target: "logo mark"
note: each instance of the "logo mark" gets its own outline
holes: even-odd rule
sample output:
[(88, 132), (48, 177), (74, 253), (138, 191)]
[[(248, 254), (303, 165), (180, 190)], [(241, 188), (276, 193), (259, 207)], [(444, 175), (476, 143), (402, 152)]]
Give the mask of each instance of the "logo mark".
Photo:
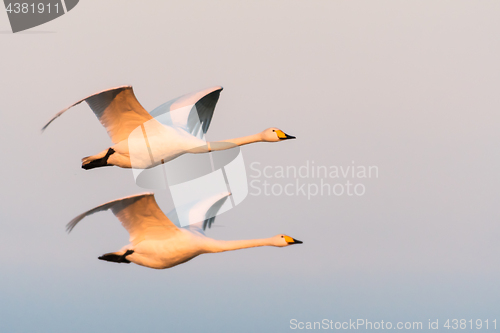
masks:
[[(248, 186), (246, 170), (240, 147), (233, 144), (229, 145), (226, 150), (197, 154), (184, 154), (166, 163), (158, 156), (161, 146), (173, 143), (151, 139), (164, 129), (158, 127), (158, 123), (171, 128), (176, 120), (183, 119), (189, 119), (190, 124), (196, 124), (195, 128), (201, 128), (202, 124), (198, 115), (204, 110), (199, 110), (195, 104), (181, 107), (176, 106), (174, 100), (161, 105), (150, 113), (154, 118), (133, 130), (128, 137), (128, 144), (131, 164), (136, 184), (141, 187), (151, 189), (169, 189), (175, 206), (176, 215), (175, 220), (182, 227), (201, 222), (200, 218), (196, 214), (199, 210), (203, 210), (200, 204), (218, 202), (217, 208), (208, 210), (202, 220), (209, 220), (222, 213), (234, 208), (248, 196)], [(205, 136), (201, 133), (200, 146), (186, 147), (186, 151), (193, 150), (210, 151)], [(144, 152), (148, 153), (152, 167), (143, 169)]]

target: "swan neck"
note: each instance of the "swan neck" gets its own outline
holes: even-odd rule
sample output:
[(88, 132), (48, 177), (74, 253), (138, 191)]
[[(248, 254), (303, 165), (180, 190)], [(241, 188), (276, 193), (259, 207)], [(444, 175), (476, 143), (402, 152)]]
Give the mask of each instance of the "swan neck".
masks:
[(228, 148), (233, 148), (235, 146), (241, 146), (252, 143), (258, 142), (262, 142), (263, 140), (261, 133), (256, 134), (232, 139), (224, 140), (220, 141), (210, 142), (210, 148), (212, 151), (230, 149)]
[(219, 240), (214, 240), (213, 244), (212, 244), (210, 252), (215, 253), (235, 250), (255, 247), (268, 246), (273, 246), (273, 244), (269, 238), (264, 239), (240, 240), (227, 241)]

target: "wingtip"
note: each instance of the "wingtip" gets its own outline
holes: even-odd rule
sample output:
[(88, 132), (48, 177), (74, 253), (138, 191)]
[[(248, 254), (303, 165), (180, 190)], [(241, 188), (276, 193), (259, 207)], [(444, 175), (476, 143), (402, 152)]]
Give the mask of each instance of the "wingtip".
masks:
[(216, 85), (218, 86), (213, 86), (209, 88), (208, 88), (204, 91), (208, 94), (211, 93), (218, 91), (222, 91), (224, 88), (222, 86)]
[(74, 225), (72, 225), (72, 222), (69, 222), (66, 226), (66, 231), (68, 234), (71, 233), (72, 229), (73, 231)]
[(41, 132), (43, 133), (53, 121), (54, 119), (54, 118), (49, 121), (41, 128)]
[(60, 115), (59, 114), (57, 115), (43, 126), (40, 131), (41, 134), (43, 134), (43, 133), (48, 127), (55, 119), (56, 118)]

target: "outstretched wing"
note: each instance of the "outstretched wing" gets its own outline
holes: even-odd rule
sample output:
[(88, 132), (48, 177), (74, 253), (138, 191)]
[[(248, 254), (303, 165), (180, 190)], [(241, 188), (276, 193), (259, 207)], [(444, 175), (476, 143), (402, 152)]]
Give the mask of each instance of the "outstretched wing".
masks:
[[(171, 126), (180, 127), (195, 136), (201, 139), (208, 130), (217, 103), (221, 92), (223, 88), (219, 86), (215, 86), (204, 90), (188, 94), (165, 103), (154, 109), (150, 114), (161, 122)], [(160, 117), (168, 113), (168, 117)]]
[(76, 225), (80, 221), (87, 216), (100, 211), (111, 209), (114, 214), (121, 222), (130, 235), (130, 243), (136, 244), (146, 239), (168, 239), (180, 230), (165, 215), (158, 206), (154, 198), (154, 193), (146, 193), (119, 199), (106, 203), (77, 216), (67, 224), (67, 231), (70, 232)]
[(123, 86), (112, 88), (89, 96), (73, 104), (55, 115), (42, 129), (43, 132), (52, 122), (70, 108), (79, 104), (84, 101), (88, 104), (101, 123), (106, 129), (112, 141), (117, 143), (128, 138), (129, 134), (137, 127), (153, 118), (141, 105), (136, 98), (131, 86)]
[(211, 227), (215, 220), (215, 218), (231, 193), (225, 192), (207, 198), (198, 202), (179, 207), (171, 211), (167, 214), (168, 218), (173, 221), (176, 225), (196, 231), (201, 232)]
[(205, 219), (203, 223), (203, 230), (206, 230), (207, 226), (209, 229), (215, 221), (215, 218), (223, 205), (226, 201), (230, 194), (231, 193), (226, 193), (228, 194), (225, 194), (219, 199), (214, 203), (211, 206), (207, 211), (205, 215)]

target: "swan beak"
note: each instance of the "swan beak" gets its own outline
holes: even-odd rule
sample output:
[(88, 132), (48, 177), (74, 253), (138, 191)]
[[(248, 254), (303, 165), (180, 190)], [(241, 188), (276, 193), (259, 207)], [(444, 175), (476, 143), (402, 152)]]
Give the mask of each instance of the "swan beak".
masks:
[(297, 137), (289, 135), (280, 130), (277, 130), (276, 132), (278, 136), (278, 138), (281, 140), (294, 139)]
[(285, 236), (285, 239), (289, 245), (296, 244), (302, 244), (303, 242), (301, 241), (288, 236)]

